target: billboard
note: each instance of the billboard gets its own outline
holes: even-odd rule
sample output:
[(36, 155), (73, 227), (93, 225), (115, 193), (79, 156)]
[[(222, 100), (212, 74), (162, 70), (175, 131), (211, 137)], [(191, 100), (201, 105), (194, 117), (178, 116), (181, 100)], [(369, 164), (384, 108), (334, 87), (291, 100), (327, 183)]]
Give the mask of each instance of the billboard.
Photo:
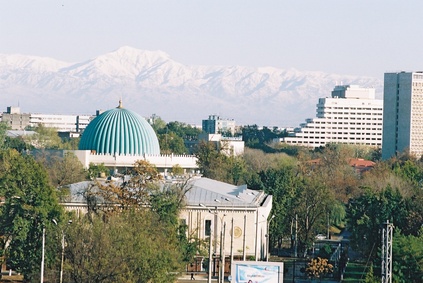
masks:
[(242, 261), (234, 261), (230, 279), (232, 283), (283, 283), (283, 263), (279, 262), (264, 262)]

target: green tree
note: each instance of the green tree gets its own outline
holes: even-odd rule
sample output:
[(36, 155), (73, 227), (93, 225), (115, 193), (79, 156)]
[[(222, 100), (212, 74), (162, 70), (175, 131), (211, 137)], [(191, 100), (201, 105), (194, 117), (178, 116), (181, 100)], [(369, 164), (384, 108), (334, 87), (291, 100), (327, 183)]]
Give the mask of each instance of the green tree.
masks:
[(371, 264), (367, 273), (366, 274), (364, 281), (366, 283), (377, 283), (381, 282), (381, 279), (375, 276), (374, 273), (373, 268), (373, 264)]
[(44, 165), (49, 175), (50, 181), (53, 186), (57, 188), (66, 185), (86, 180), (86, 176), (87, 174), (82, 164), (75, 155), (75, 154), (71, 152), (67, 152), (62, 156), (54, 155), (48, 159), (44, 159), (45, 163)]
[(7, 131), (9, 128), (8, 124), (5, 122), (0, 122), (0, 149), (4, 149), (5, 145), (4, 144), (6, 139), (7, 133)]
[(407, 211), (404, 200), (398, 190), (387, 187), (384, 191), (377, 193), (368, 188), (363, 195), (350, 200), (347, 207), (347, 212), (348, 228), (351, 233), (351, 244), (357, 251), (361, 251), (367, 257), (375, 258), (380, 245), (381, 233), (380, 225), (388, 220), (396, 227), (401, 229), (406, 222)]
[(157, 133), (166, 127), (166, 122), (160, 118), (160, 117), (155, 114), (154, 113), (151, 117), (150, 123), (155, 132)]
[(160, 145), (161, 153), (164, 154), (187, 154), (188, 151), (184, 144), (184, 140), (175, 133), (173, 132), (169, 132), (171, 133), (162, 134), (158, 135)]
[(26, 143), (22, 137), (18, 137), (14, 138), (6, 136), (5, 139), (4, 147), (17, 150), (18, 152), (22, 152), (26, 150), (32, 150), (33, 148), (32, 146)]
[(278, 169), (271, 168), (267, 170), (262, 171), (258, 174), (259, 178), (251, 179), (247, 183), (248, 187), (253, 189), (262, 190), (273, 196), (272, 215), (276, 215), (274, 219), (271, 223), (270, 232), (270, 245), (273, 246), (276, 242), (281, 243), (282, 239), (290, 235), (290, 224), (294, 216), (289, 212), (294, 206), (294, 201), (298, 196), (302, 184), (300, 179), (296, 177), (296, 171), (291, 167), (283, 167)]
[[(0, 195), (4, 198), (5, 202), (0, 208), (0, 230), (3, 241), (3, 249), (5, 243), (10, 242), (6, 250), (6, 255), (13, 268), (24, 275), (25, 280), (29, 281), (33, 278), (34, 274), (39, 274), (41, 258), (41, 243), (43, 227), (50, 228), (52, 219), (60, 220), (63, 216), (63, 209), (59, 204), (53, 187), (49, 184), (46, 172), (31, 156), (22, 156), (15, 150), (0, 151)], [(48, 255), (47, 261), (52, 255)]]
[(97, 283), (104, 282), (150, 282), (165, 283), (174, 281), (176, 272), (181, 270), (180, 250), (178, 245), (177, 234), (173, 225), (161, 222), (157, 214), (150, 210), (141, 210), (129, 209), (117, 214), (110, 215), (105, 222), (99, 217), (95, 217), (90, 221), (84, 218), (76, 221), (68, 231), (67, 236), (66, 260), (65, 269), (70, 278), (67, 282), (93, 282)]
[(400, 230), (396, 229), (394, 237), (392, 247), (393, 269), (393, 278), (395, 282), (404, 283), (408, 282), (412, 283), (423, 282), (423, 228), (419, 236), (408, 235), (408, 236), (403, 235)]
[(89, 165), (88, 172), (88, 179), (93, 180), (96, 178), (101, 177), (103, 174), (105, 178), (106, 177), (110, 175), (110, 170), (103, 164), (105, 163), (99, 164), (90, 163)]
[(37, 133), (31, 135), (25, 136), (24, 139), (25, 141), (33, 146), (38, 149), (60, 149), (62, 144), (62, 141), (58, 135), (57, 129), (53, 128), (45, 127), (44, 125), (41, 124), (33, 130)]

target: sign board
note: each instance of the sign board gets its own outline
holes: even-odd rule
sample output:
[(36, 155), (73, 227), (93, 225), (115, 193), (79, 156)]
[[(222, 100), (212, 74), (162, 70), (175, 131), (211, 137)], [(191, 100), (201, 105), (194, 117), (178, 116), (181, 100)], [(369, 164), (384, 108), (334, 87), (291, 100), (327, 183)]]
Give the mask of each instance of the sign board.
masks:
[(234, 261), (232, 265), (231, 279), (231, 283), (283, 283), (283, 262), (269, 262), (247, 261)]

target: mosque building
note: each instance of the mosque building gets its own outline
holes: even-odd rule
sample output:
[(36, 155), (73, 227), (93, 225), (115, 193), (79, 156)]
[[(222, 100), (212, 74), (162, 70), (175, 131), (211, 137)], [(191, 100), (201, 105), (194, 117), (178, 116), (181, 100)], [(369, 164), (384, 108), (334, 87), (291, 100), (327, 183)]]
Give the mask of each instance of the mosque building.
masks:
[(198, 168), (196, 157), (191, 155), (161, 155), (159, 143), (156, 135), (150, 124), (142, 117), (138, 114), (130, 110), (123, 108), (121, 100), (118, 107), (113, 109), (108, 110), (100, 114), (91, 121), (83, 132), (79, 146), (79, 150), (72, 151), (77, 157), (84, 167), (88, 168), (90, 163), (97, 164), (102, 164), (114, 171), (114, 173), (124, 172), (128, 168), (132, 168), (136, 161), (141, 160), (145, 160), (156, 166), (160, 172), (167, 176), (168, 171), (174, 166), (178, 166), (184, 169), (184, 173), (194, 174)]

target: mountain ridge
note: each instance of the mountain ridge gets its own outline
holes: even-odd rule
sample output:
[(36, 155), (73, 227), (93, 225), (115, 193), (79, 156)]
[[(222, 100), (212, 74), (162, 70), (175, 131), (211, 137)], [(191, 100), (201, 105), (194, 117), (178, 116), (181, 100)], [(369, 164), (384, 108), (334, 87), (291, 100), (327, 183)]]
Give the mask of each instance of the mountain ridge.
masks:
[(315, 116), (315, 106), (319, 97), (327, 97), (337, 82), (376, 88), (377, 93), (381, 93), (382, 83), (380, 79), (308, 71), (302, 72), (292, 68), (285, 70), (269, 66), (263, 67), (233, 66), (191, 66), (175, 61), (164, 51), (151, 51), (125, 46), (116, 50), (85, 61), (70, 63), (46, 57), (0, 54), (0, 91), (2, 99), (0, 107), (15, 106), (19, 103), (22, 112), (55, 113), (85, 113), (94, 114), (96, 109), (109, 109), (117, 106), (118, 100), (122, 97), (126, 107), (144, 116), (149, 116), (154, 113), (166, 121), (179, 121), (198, 125), (211, 114), (216, 114), (224, 118), (234, 119), (239, 125), (253, 124), (271, 126), (296, 126), (307, 118)]

